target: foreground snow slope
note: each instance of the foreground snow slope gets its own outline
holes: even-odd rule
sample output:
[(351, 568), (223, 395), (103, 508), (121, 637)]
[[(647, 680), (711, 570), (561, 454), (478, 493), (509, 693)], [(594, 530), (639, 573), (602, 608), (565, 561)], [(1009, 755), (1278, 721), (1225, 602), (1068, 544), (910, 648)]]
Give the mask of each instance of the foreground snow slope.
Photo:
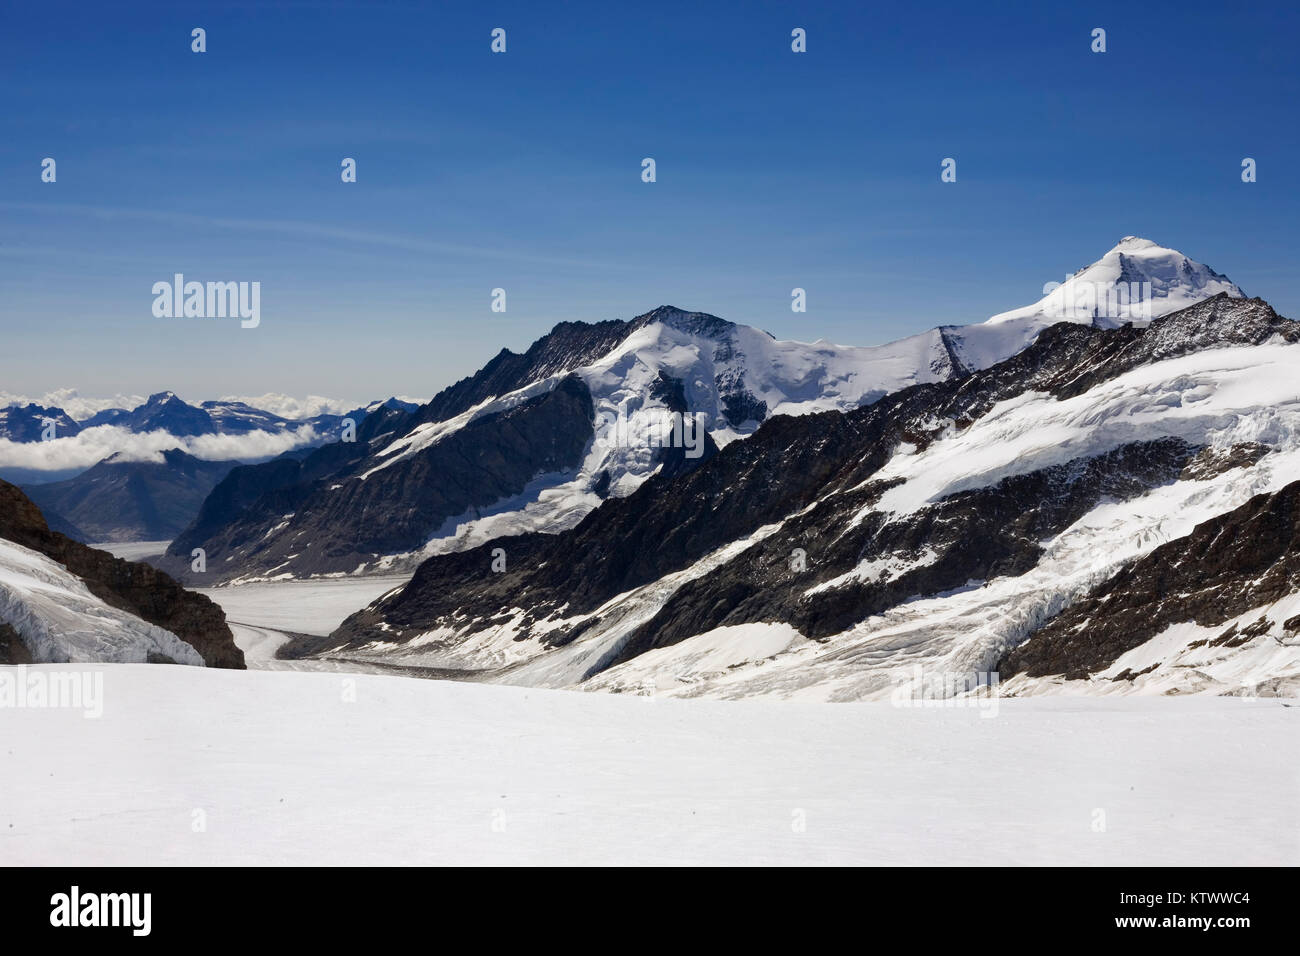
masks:
[[(1299, 708), (1237, 699), (1003, 701), (991, 720), (975, 709), (904, 709), (883, 705), (823, 705), (665, 701), (382, 677), (103, 666), (105, 711), (97, 721), (70, 710), (1, 710), (0, 860), (9, 864), (663, 864), (869, 863), (902, 864), (1295, 864), (1300, 861)], [(355, 681), (355, 703), (342, 701), (343, 681)]]

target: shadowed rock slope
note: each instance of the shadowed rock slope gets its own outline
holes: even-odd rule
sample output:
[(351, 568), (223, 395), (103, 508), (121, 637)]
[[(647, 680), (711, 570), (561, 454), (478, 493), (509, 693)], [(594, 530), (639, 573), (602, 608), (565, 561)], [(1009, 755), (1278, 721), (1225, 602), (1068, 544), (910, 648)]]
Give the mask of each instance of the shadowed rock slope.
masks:
[[(244, 668), (243, 652), (237, 647), (220, 607), (204, 596), (186, 590), (172, 578), (148, 565), (123, 560), (50, 530), (36, 505), (15, 486), (0, 480), (0, 537), (46, 556), (82, 580), (89, 591), (106, 604), (136, 616), (170, 632), (194, 648), (208, 667)], [(9, 646), (8, 656), (15, 656), (13, 634), (0, 633), (0, 647)]]

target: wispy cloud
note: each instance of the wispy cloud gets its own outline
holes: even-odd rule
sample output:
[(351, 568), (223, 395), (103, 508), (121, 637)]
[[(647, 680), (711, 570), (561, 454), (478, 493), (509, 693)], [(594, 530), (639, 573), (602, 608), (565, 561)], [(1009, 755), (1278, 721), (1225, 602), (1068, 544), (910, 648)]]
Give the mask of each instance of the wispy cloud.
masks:
[(490, 259), (532, 264), (606, 270), (620, 267), (612, 262), (541, 254), (499, 247), (487, 247), (435, 241), (422, 238), (291, 220), (232, 218), (155, 210), (63, 203), (0, 202), (0, 209), (4, 209), (85, 216), (106, 221), (121, 219), (161, 222), (177, 225), (230, 230), (236, 232), (284, 235), (308, 239), (397, 249), (415, 254)]

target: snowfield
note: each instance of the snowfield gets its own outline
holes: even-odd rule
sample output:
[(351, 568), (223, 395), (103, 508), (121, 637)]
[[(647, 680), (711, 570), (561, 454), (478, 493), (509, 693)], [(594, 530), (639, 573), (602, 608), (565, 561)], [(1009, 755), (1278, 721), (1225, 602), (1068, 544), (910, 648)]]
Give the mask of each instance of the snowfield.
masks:
[[(1077, 397), (1060, 400), (1044, 393), (1030, 392), (1000, 403), (966, 430), (952, 429), (921, 454), (897, 454), (872, 480), (905, 479), (905, 483), (885, 493), (874, 510), (908, 513), (943, 496), (996, 483), (1006, 477), (1110, 451), (1128, 442), (1171, 436), (1224, 449), (1238, 442), (1259, 441), (1291, 454), (1300, 446), (1300, 398), (1295, 371), (1300, 360), (1299, 345), (1282, 344), (1214, 349), (1147, 365), (1102, 383)], [(1300, 475), (1295, 469), (1276, 488)]]
[(96, 666), (104, 671), (104, 715), (91, 721), (75, 710), (1, 709), (0, 860), (9, 865), (464, 864), (805, 864), (1297, 865), (1300, 854), (1300, 707), (1237, 698), (1000, 700), (996, 709), (661, 700), (359, 675), (249, 672), (139, 665)]
[(228, 585), (216, 588), (191, 588), (221, 605), (228, 621), (266, 626), (275, 629), (313, 635), (329, 635), (350, 613), (409, 581), (409, 575), (375, 576), (360, 578), (318, 578), (301, 581), (262, 582)]
[(409, 580), (409, 576), (376, 576), (356, 578), (319, 578), (301, 581), (259, 582), (193, 590), (206, 596), (222, 607), (237, 647), (244, 652), (246, 666), (251, 669), (381, 672), (386, 668), (363, 665), (343, 665), (321, 660), (280, 661), (275, 658), (279, 648), (291, 639), (292, 634), (327, 635), (358, 607), (376, 599)]

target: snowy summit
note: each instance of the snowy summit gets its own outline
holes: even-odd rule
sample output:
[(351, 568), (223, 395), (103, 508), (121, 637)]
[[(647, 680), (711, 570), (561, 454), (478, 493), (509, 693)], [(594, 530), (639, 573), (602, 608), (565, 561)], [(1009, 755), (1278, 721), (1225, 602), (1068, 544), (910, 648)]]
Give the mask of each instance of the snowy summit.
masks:
[(986, 324), (1000, 324), (1039, 319), (1050, 323), (1063, 320), (1090, 322), (1101, 327), (1115, 327), (1127, 321), (1146, 321), (1187, 307), (1203, 299), (1221, 293), (1237, 298), (1245, 297), (1243, 291), (1225, 276), (1177, 251), (1141, 237), (1126, 236), (1099, 260), (1079, 270), (1049, 291), (1035, 304), (995, 315)]

